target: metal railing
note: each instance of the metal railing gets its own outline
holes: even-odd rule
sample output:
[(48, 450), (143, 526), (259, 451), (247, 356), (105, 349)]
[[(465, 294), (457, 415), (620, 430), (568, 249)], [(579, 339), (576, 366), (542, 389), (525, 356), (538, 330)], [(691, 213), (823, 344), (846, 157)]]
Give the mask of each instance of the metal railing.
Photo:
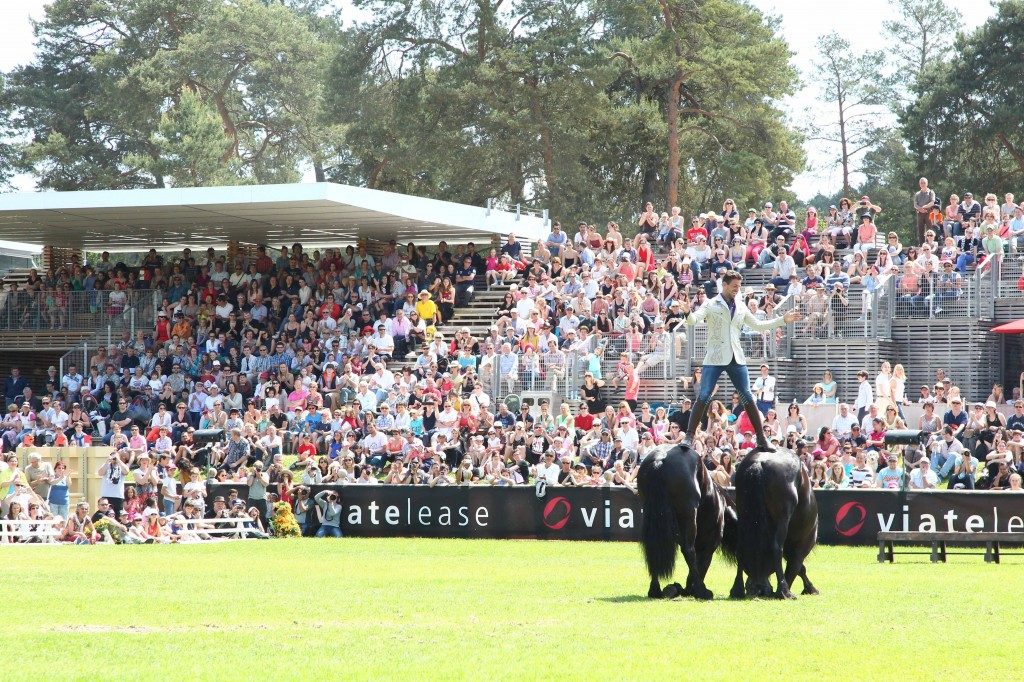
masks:
[(42, 331), (47, 330), (86, 331), (95, 329), (105, 324), (123, 325), (127, 311), (133, 310), (142, 302), (150, 302), (155, 292), (145, 290), (109, 291), (62, 291), (51, 289), (28, 291), (22, 289), (15, 292), (5, 292), (0, 300), (0, 331)]
[(69, 350), (60, 358), (58, 366), (60, 377), (64, 376), (65, 368), (73, 364), (83, 376), (87, 376), (91, 354), (102, 346), (107, 347), (116, 344), (126, 331), (134, 339), (137, 329), (153, 331), (156, 314), (156, 310), (162, 297), (162, 292), (158, 290), (141, 290), (132, 292), (129, 298), (132, 304), (118, 313), (106, 319), (106, 325), (98, 327), (93, 335)]
[(888, 338), (891, 333), (893, 279), (886, 274), (873, 287), (865, 288), (861, 283), (848, 288), (836, 286), (805, 292), (799, 296), (799, 300), (794, 300), (794, 305), (804, 316), (803, 321), (792, 324), (788, 338), (807, 339), (869, 339)]
[(997, 298), (1024, 298), (1024, 288), (1020, 282), (1024, 274), (1024, 254), (1018, 253), (1011, 253), (1003, 257), (999, 266), (999, 275), (997, 280)]
[[(902, 279), (896, 285), (894, 310), (892, 317), (901, 319), (908, 318), (969, 318), (991, 316), (994, 299), (987, 290), (991, 289), (991, 283), (986, 281), (986, 269), (980, 268), (973, 273), (954, 279), (942, 272), (917, 278), (919, 285), (913, 289), (908, 288)], [(987, 294), (989, 301), (984, 300)]]

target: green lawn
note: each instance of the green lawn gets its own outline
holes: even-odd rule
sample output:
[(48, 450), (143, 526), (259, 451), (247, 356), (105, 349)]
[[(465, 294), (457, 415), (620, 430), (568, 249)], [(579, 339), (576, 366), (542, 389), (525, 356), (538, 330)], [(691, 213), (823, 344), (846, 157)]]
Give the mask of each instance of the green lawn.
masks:
[(950, 558), (949, 565), (931, 565), (924, 556), (898, 557), (895, 565), (877, 565), (872, 548), (819, 548), (809, 559), (810, 576), (823, 594), (791, 602), (727, 600), (733, 569), (717, 557), (707, 583), (717, 596), (713, 602), (646, 600), (647, 579), (636, 545), (616, 543), (348, 538), (340, 540), (270, 540), (191, 546), (1, 547), (8, 577), (2, 634), (7, 653), (3, 679), (325, 679), (329, 677), (372, 679), (572, 677), (593, 679), (786, 678), (946, 678), (963, 675), (1019, 680), (1019, 598), (1024, 557), (1009, 557), (999, 566), (985, 564), (980, 556)]

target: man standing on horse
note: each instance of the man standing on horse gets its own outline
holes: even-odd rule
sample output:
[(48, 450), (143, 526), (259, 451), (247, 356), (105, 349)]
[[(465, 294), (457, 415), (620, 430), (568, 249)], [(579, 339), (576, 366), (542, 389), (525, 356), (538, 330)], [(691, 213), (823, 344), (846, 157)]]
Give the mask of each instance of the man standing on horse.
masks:
[(706, 322), (708, 333), (707, 346), (697, 398), (692, 409), (686, 435), (686, 442), (692, 442), (697, 429), (706, 416), (714, 388), (722, 373), (727, 373), (739, 395), (743, 408), (751, 423), (760, 450), (771, 450), (764, 432), (761, 416), (751, 391), (746, 359), (741, 344), (741, 333), (745, 326), (759, 333), (801, 320), (796, 310), (787, 312), (783, 316), (764, 320), (757, 318), (738, 297), (742, 282), (742, 274), (730, 269), (722, 277), (722, 292), (695, 311), (690, 311), (688, 302), (683, 303), (687, 325), (694, 326), (702, 321)]

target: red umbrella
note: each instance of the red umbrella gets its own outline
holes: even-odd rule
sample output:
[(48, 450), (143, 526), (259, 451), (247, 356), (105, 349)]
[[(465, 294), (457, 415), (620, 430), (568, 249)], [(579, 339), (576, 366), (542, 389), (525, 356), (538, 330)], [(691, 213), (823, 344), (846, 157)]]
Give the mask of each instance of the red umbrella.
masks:
[(1024, 334), (1024, 319), (1023, 319), (1008, 323), (993, 328), (989, 331), (996, 333), (1009, 334)]

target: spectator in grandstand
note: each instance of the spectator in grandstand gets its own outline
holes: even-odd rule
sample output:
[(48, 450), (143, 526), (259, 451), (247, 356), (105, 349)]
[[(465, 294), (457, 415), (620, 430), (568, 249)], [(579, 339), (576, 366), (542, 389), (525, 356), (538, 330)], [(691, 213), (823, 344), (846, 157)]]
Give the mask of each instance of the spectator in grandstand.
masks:
[(854, 462), (849, 472), (849, 483), (851, 488), (869, 488), (874, 486), (875, 480), (875, 472), (868, 466), (866, 455), (862, 452), (858, 452), (855, 456)]
[(975, 489), (977, 466), (978, 468), (978, 461), (970, 452), (965, 450), (955, 458), (955, 462), (951, 476), (949, 480), (949, 489), (966, 489), (971, 490)]
[(888, 465), (877, 473), (875, 487), (890, 489), (900, 489), (903, 485), (905, 476), (905, 472), (903, 468), (899, 466), (899, 456), (893, 453), (886, 453), (884, 458)]
[(859, 424), (857, 418), (850, 412), (849, 405), (845, 403), (840, 403), (838, 407), (838, 411), (832, 422), (832, 431), (838, 438), (844, 440), (849, 438), (851, 434), (851, 430), (853, 426)]
[(913, 196), (913, 206), (916, 214), (917, 230), (919, 242), (924, 240), (924, 233), (931, 227), (930, 212), (936, 207), (938, 200), (934, 190), (929, 188), (927, 178), (923, 177), (919, 179), (919, 191)]
[(860, 215), (860, 222), (857, 229), (857, 238), (853, 247), (854, 253), (862, 253), (866, 255), (871, 251), (875, 249), (875, 238), (877, 234), (877, 228), (868, 212)]
[(1015, 205), (1009, 214), (1004, 216), (1004, 220), (1008, 218), (1008, 234), (1007, 238), (1010, 252), (1015, 254), (1024, 249), (1024, 208)]

